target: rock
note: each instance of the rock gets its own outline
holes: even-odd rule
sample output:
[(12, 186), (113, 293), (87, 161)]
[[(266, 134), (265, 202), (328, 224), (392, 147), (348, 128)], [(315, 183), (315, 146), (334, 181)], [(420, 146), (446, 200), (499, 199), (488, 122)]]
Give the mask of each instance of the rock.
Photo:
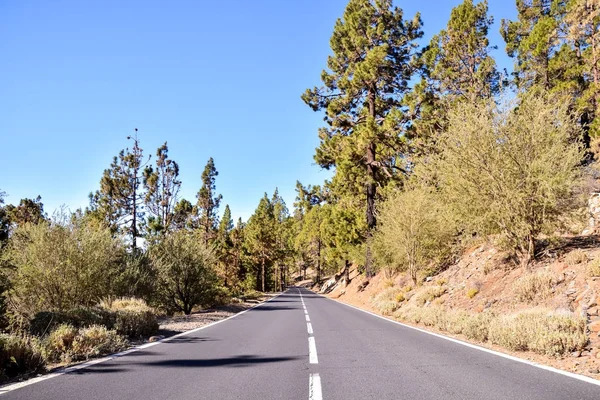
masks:
[(598, 307), (592, 307), (588, 309), (588, 315), (591, 316), (597, 316), (599, 315), (599, 311)]
[(595, 321), (591, 323), (590, 322), (589, 326), (588, 326), (591, 332), (600, 332), (600, 321)]
[(149, 342), (154, 342), (164, 339), (164, 336), (162, 335), (155, 335), (157, 336), (152, 336), (149, 338)]
[(433, 279), (433, 277), (429, 276), (425, 278), (426, 283), (427, 282), (431, 282)]
[(587, 357), (591, 355), (590, 351), (583, 351), (582, 353), (581, 351), (581, 356), (583, 357)]
[(572, 352), (571, 355), (572, 357), (576, 358), (580, 357), (582, 352), (580, 351), (574, 351), (576, 352)]

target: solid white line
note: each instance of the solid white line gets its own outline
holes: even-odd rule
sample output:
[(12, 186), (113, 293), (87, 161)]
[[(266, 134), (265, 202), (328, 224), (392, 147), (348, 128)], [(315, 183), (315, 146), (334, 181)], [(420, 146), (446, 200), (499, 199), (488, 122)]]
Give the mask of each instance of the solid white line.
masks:
[(309, 335), (313, 335), (314, 334), (313, 330), (312, 325), (309, 321), (307, 324), (307, 330)]
[(5, 385), (7, 386), (0, 387), (0, 396), (11, 391), (40, 382), (66, 374), (82, 369), (127, 355), (131, 353), (167, 342), (179, 337), (185, 336), (210, 327), (229, 320), (261, 306), (282, 295), (283, 293), (280, 294), (252, 307), (224, 319), (193, 329), (153, 342), (137, 346), (118, 353), (65, 368), (56, 372), (34, 378), (21, 382)]
[(553, 367), (541, 364), (489, 349), (473, 344), (432, 332), (393, 320), (388, 318), (346, 303), (323, 296), (321, 296), (338, 303), (387, 321), (398, 325), (430, 335), (481, 351), (500, 357), (521, 363), (569, 377), (595, 385), (600, 386), (600, 381), (590, 377), (554, 368)]
[(308, 314), (306, 314), (305, 317), (307, 322), (310, 322), (310, 318)]
[(315, 339), (312, 335), (308, 338), (309, 348), (309, 363), (312, 364), (318, 364), (318, 359), (315, 341)]
[(309, 376), (309, 400), (322, 400), (322, 396), (321, 381), (320, 377), (318, 373), (311, 373)]
[(305, 308), (304, 312), (307, 316), (308, 314), (308, 313), (306, 309)]

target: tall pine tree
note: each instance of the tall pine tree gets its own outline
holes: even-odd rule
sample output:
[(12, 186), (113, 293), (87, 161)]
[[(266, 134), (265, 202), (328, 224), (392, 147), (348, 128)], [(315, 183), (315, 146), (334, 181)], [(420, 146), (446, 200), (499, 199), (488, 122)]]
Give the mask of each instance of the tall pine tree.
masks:
[[(402, 10), (392, 6), (392, 0), (350, 0), (341, 19), (337, 20), (330, 42), (333, 53), (327, 61), (327, 69), (322, 72), (323, 87), (307, 90), (301, 98), (314, 110), (324, 110), (327, 127), (320, 130), (319, 135), (321, 142), (314, 159), (324, 168), (335, 168), (335, 180), (347, 182), (354, 196), (362, 192), (364, 197), (368, 230), (372, 231), (376, 224), (375, 209), (378, 188), (397, 178), (403, 167), (402, 153), (404, 141), (401, 133), (407, 120), (401, 100), (409, 88), (408, 83), (414, 74), (410, 62), (418, 47), (416, 40), (422, 36), (420, 18), (418, 14), (410, 21), (404, 20)], [(371, 274), (370, 252), (367, 247), (366, 267), (367, 275)]]
[(202, 174), (202, 186), (197, 194), (197, 202), (195, 212), (198, 227), (203, 233), (206, 242), (213, 239), (218, 225), (218, 209), (223, 196), (217, 195), (215, 182), (218, 172), (215, 167), (212, 156), (207, 163)]

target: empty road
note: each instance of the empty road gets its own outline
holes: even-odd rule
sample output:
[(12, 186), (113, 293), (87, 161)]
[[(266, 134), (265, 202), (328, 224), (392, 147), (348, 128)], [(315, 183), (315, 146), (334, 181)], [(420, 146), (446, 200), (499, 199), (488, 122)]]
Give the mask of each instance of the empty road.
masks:
[(156, 344), (117, 358), (12, 390), (10, 386), (0, 389), (0, 399), (29, 400), (54, 399), (58, 400), (107, 399), (155, 400), (222, 399), (344, 399), (475, 399), (527, 399), (554, 400), (600, 399), (600, 386), (488, 353), (393, 323), (317, 295), (305, 289), (292, 288), (272, 300), (233, 318), (163, 343)]

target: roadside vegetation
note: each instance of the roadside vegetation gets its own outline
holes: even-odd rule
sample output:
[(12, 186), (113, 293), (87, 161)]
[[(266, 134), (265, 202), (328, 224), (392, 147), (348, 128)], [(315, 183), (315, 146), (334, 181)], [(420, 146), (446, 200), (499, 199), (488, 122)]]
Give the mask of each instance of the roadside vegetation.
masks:
[[(331, 55), (321, 76), (323, 85), (306, 90), (301, 100), (325, 117), (314, 159), (318, 165), (333, 172), (331, 179), (317, 185), (296, 183), (297, 195), (291, 213), (277, 189), (257, 200), (257, 209), (247, 221), (233, 220), (232, 211), (217, 191), (218, 170), (212, 157), (201, 174), (195, 200), (180, 197), (179, 165), (170, 156), (166, 141), (151, 157), (146, 156), (136, 130), (128, 139), (131, 146), (118, 152), (105, 170), (87, 208), (47, 215), (40, 197), (6, 205), (7, 194), (0, 192), (0, 319), (0, 381), (43, 370), (46, 362), (73, 362), (114, 352), (157, 332), (156, 314), (189, 314), (201, 308), (259, 296), (259, 292), (282, 290), (295, 279), (322, 283), (323, 277), (338, 273), (348, 286), (351, 266), (355, 264), (366, 285), (379, 270), (390, 276), (407, 273), (412, 285), (398, 289), (392, 283), (373, 299), (381, 313), (515, 350), (528, 350), (552, 356), (580, 350), (587, 344), (586, 321), (577, 316), (541, 311), (505, 315), (445, 309), (446, 281), (420, 289), (423, 281), (445, 270), (473, 243), (491, 242), (506, 254), (508, 268), (531, 268), (540, 256), (542, 244), (563, 233), (565, 221), (575, 215), (590, 187), (582, 184), (596, 167), (595, 151), (600, 133), (600, 3), (593, 1), (520, 2), (515, 21), (501, 21), (507, 53), (516, 60), (512, 76), (498, 71), (487, 35), (493, 21), (485, 1), (464, 0), (453, 9), (447, 26), (422, 47), (423, 23), (419, 15), (407, 16), (389, 0), (350, 0), (331, 37)], [(528, 271), (514, 288), (517, 301), (533, 304), (549, 296), (558, 279), (552, 273)], [(465, 301), (477, 301), (481, 288), (477, 284), (460, 291)], [(571, 253), (568, 263), (588, 263), (585, 253)], [(597, 260), (589, 262), (588, 276), (600, 276)]]

